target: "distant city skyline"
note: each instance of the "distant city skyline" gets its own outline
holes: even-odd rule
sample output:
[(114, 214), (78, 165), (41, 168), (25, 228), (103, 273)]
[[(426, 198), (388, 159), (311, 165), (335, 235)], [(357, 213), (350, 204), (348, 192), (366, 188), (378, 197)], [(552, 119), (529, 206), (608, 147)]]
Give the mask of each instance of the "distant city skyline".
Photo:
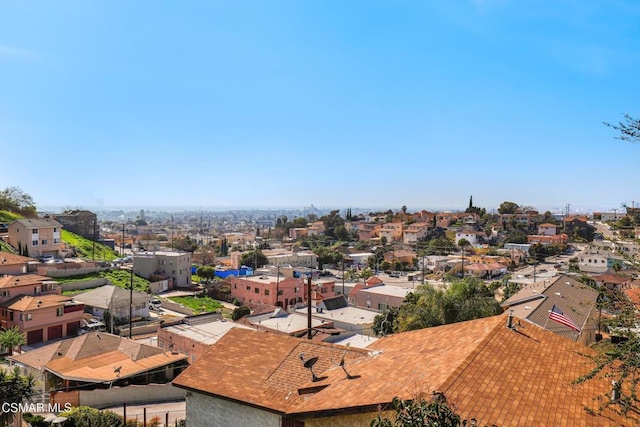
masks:
[(175, 209), (201, 207), (278, 209), (285, 206), (362, 207), (394, 209), (465, 208), (471, 194), (477, 206), (491, 209), (506, 200), (534, 207), (611, 210), (639, 201), (640, 145), (623, 142), (603, 122), (618, 123), (625, 113), (640, 118), (638, 76), (640, 72), (640, 2), (522, 0), (416, 1), (193, 1), (61, 1), (5, 2), (0, 17), (0, 145), (2, 152), (0, 187), (19, 186), (41, 207), (89, 207), (94, 208), (162, 206)]

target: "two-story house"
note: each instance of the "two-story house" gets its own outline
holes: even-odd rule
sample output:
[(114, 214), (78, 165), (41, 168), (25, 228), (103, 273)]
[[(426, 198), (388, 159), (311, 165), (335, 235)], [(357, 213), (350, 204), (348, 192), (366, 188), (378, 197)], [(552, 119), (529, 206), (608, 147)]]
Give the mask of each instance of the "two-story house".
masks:
[(40, 219), (20, 219), (11, 223), (8, 228), (8, 243), (22, 255), (32, 257), (38, 257), (46, 255), (51, 255), (55, 257), (59, 257), (63, 247), (61, 236), (62, 225), (57, 221), (51, 218), (42, 218)]
[(389, 242), (402, 240), (403, 224), (400, 222), (395, 222), (393, 223), (389, 223), (383, 224), (382, 228), (379, 230), (378, 235), (380, 239), (385, 238)]
[(423, 239), (427, 236), (429, 228), (428, 223), (424, 222), (418, 222), (407, 225), (403, 231), (403, 243), (408, 244), (413, 244)]
[(153, 252), (135, 252), (133, 258), (133, 264), (134, 272), (142, 277), (149, 279), (153, 277), (168, 279), (172, 279), (174, 287), (190, 287), (192, 283), (191, 280), (191, 253), (179, 251), (157, 251)]
[(83, 305), (74, 302), (72, 297), (62, 296), (60, 287), (47, 277), (30, 274), (19, 276), (7, 276), (0, 279), (0, 326), (7, 329), (17, 325), (19, 330), (26, 335), (27, 346), (33, 344), (74, 335), (80, 326), (83, 315)]
[[(287, 308), (291, 305), (303, 302), (307, 300), (307, 283), (303, 278), (282, 277), (262, 275), (241, 278), (231, 277), (229, 279), (231, 295), (248, 305), (253, 305), (262, 304)], [(330, 298), (335, 296), (335, 281), (331, 280), (314, 280), (312, 287), (312, 299)]]

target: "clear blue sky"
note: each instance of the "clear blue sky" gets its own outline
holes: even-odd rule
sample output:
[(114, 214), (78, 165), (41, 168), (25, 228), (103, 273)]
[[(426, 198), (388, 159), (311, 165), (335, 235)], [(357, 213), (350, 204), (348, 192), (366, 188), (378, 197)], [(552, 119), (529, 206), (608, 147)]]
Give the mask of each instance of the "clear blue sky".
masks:
[(286, 206), (419, 208), (466, 207), (471, 194), (477, 206), (490, 208), (505, 200), (531, 206), (619, 208), (622, 202), (640, 201), (640, 145), (621, 142), (602, 122), (619, 122), (624, 112), (640, 118), (640, 1), (471, 0), (343, 1), (119, 1), (0, 1), (0, 187), (21, 186), (41, 206), (168, 206), (271, 207)]

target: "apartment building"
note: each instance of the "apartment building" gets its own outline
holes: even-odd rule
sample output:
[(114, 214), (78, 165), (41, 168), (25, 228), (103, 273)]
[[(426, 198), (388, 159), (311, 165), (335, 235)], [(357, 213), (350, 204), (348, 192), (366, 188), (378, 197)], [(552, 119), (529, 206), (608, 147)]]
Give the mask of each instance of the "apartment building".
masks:
[(172, 251), (157, 251), (153, 252), (135, 252), (133, 258), (133, 264), (134, 272), (142, 277), (149, 279), (153, 277), (159, 279), (173, 279), (173, 287), (189, 287), (192, 285), (191, 278), (191, 266), (192, 260), (190, 252)]

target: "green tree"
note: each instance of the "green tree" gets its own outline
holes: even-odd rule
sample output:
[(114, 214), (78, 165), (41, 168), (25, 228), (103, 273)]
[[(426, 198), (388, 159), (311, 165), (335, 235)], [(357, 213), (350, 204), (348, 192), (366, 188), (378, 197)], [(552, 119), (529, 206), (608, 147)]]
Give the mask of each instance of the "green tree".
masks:
[(349, 241), (350, 239), (350, 235), (345, 226), (343, 225), (338, 225), (334, 230), (334, 235), (338, 240), (343, 241)]
[(479, 279), (472, 277), (466, 277), (461, 279), (453, 279), (451, 284), (446, 289), (436, 288), (429, 284), (420, 285), (405, 301), (400, 308), (395, 326), (397, 332), (419, 329), (496, 315), (502, 312), (500, 305), (495, 299), (493, 291)]
[(211, 280), (215, 278), (215, 268), (210, 266), (201, 266), (196, 269), (196, 274), (200, 277), (204, 279), (209, 283)]
[(246, 252), (242, 254), (241, 261), (241, 265), (248, 266), (255, 270), (255, 269), (260, 268), (268, 264), (268, 260), (266, 256), (261, 250), (257, 249), (255, 250)]
[(33, 218), (37, 216), (36, 207), (32, 197), (26, 193), (19, 187), (14, 186), (12, 187), (8, 187), (0, 191), (0, 210), (4, 210), (19, 214), (29, 218)]
[(0, 348), (9, 351), (9, 355), (13, 355), (13, 348), (26, 344), (26, 339), (24, 333), (20, 332), (18, 326), (14, 326), (1, 332), (0, 333)]
[(235, 308), (232, 313), (232, 320), (236, 321), (244, 316), (249, 315), (251, 311), (249, 307), (243, 305)]
[(63, 412), (59, 415), (67, 418), (64, 425), (74, 427), (120, 427), (124, 426), (124, 421), (121, 416), (112, 411), (105, 410), (101, 411), (92, 407), (84, 406), (77, 406), (68, 411)]
[(443, 394), (437, 392), (429, 402), (421, 397), (411, 400), (405, 400), (395, 397), (392, 402), (393, 409), (395, 410), (395, 416), (391, 419), (384, 417), (380, 413), (370, 424), (371, 427), (450, 427), (467, 426), (467, 421), (462, 420), (460, 416), (453, 411), (447, 404)]
[(376, 336), (383, 336), (393, 334), (395, 326), (397, 317), (400, 309), (396, 307), (392, 307), (375, 316), (372, 328), (373, 331)]
[(344, 225), (344, 219), (340, 215), (339, 210), (333, 210), (328, 214), (323, 216), (319, 219), (323, 222), (325, 229), (325, 234), (332, 237), (335, 237), (335, 234), (334, 234), (336, 227)]
[[(0, 368), (0, 403), (21, 403), (29, 399), (35, 395), (35, 378), (31, 375), (25, 376), (21, 374), (19, 367), (15, 366), (12, 370), (7, 370)], [(0, 427), (12, 425), (14, 414), (8, 411), (0, 411)]]
[(509, 201), (503, 201), (500, 205), (497, 211), (501, 214), (513, 214), (517, 213), (519, 206), (517, 203)]

